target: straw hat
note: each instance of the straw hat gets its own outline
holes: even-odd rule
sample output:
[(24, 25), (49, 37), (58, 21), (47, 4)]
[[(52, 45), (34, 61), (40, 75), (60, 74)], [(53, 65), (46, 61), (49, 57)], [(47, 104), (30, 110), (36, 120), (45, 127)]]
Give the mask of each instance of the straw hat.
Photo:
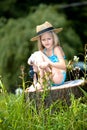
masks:
[(62, 31), (64, 29), (62, 28), (54, 28), (51, 23), (50, 24), (47, 20), (46, 22), (40, 25), (36, 26), (36, 30), (37, 36), (36, 36), (32, 38), (31, 37), (31, 41), (35, 41), (39, 39), (37, 38), (44, 33), (46, 32), (53, 31), (56, 33), (58, 33)]

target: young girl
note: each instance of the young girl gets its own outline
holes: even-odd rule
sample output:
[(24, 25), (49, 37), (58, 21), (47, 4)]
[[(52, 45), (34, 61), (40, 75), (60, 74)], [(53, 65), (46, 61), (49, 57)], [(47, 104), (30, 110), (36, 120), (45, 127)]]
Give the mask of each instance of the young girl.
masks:
[(50, 79), (53, 83), (52, 82), (51, 86), (58, 86), (64, 83), (64, 82), (66, 78), (66, 71), (65, 56), (63, 51), (59, 44), (59, 40), (57, 34), (55, 33), (60, 33), (58, 32), (62, 31), (62, 28), (59, 28), (55, 29), (52, 25), (52, 24), (46, 21), (46, 22), (42, 24), (37, 26), (36, 29), (37, 36), (32, 38), (31, 41), (38, 41), (38, 47), (39, 51), (34, 52), (29, 58), (28, 60), (28, 64), (33, 66), (33, 68), (34, 72), (38, 73), (39, 71), (38, 82), (35, 75), (34, 76), (34, 85), (33, 85), (26, 90), (31, 91), (36, 91), (34, 90), (38, 89), (36, 90), (43, 89), (44, 85), (43, 87), (43, 81), (44, 73), (47, 72), (51, 72), (50, 76), (46, 78), (48, 83)]

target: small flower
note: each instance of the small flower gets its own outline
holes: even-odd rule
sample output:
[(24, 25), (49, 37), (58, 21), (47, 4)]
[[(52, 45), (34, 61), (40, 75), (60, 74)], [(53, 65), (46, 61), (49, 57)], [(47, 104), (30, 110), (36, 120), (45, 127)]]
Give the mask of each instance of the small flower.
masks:
[(87, 55), (86, 53), (85, 60), (87, 60)]
[(16, 95), (18, 95), (22, 94), (23, 91), (22, 88), (17, 88), (15, 91)]
[(78, 62), (79, 61), (79, 57), (75, 56), (74, 56), (73, 60), (74, 62)]
[(73, 69), (79, 71), (80, 71), (80, 67), (77, 66)]

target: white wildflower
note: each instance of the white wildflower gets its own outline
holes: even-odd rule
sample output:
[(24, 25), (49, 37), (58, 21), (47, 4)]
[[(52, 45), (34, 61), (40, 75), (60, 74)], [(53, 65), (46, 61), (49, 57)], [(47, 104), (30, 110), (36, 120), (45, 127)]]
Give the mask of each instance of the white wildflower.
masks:
[(79, 57), (75, 56), (74, 56), (73, 60), (76, 62), (80, 61), (79, 60)]
[(86, 53), (85, 59), (87, 60), (87, 55)]
[(22, 94), (23, 91), (22, 88), (18, 88), (15, 90), (15, 94), (18, 95)]

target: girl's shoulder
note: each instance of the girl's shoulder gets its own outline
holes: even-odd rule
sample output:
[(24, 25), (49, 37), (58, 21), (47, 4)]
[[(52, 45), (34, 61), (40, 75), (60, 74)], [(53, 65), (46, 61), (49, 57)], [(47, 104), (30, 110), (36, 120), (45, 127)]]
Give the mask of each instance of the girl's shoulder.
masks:
[(65, 55), (63, 50), (61, 46), (55, 46), (54, 49), (54, 53), (56, 54), (64, 57)]
[(54, 49), (54, 51), (61, 51), (63, 49), (59, 46), (55, 46)]

